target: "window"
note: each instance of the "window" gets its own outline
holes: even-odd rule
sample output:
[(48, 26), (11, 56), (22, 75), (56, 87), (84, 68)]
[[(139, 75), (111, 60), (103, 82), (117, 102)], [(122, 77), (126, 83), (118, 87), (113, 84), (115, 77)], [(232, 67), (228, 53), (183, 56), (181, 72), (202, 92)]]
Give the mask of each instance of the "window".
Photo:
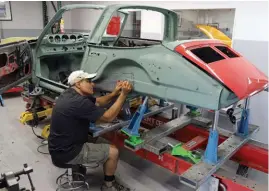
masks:
[(161, 41), (162, 39), (163, 41), (164, 25), (164, 15), (161, 13), (157, 11), (142, 9), (122, 9), (122, 11), (128, 12), (128, 18), (126, 22), (125, 26), (123, 26), (123, 32), (121, 35), (121, 37), (140, 39), (157, 40)]
[(227, 47), (223, 46), (216, 46), (217, 50), (218, 49), (226, 55), (231, 58), (234, 58), (239, 56), (237, 55), (233, 52)]
[(208, 64), (209, 63), (225, 59), (223, 56), (222, 56), (217, 52), (211, 48), (209, 47), (201, 47), (203, 48), (199, 48), (191, 50), (191, 52), (197, 56), (197, 57), (203, 61)]
[[(155, 11), (139, 9), (131, 9), (127, 8), (125, 9), (121, 9), (114, 13), (112, 18), (108, 24), (107, 29), (104, 33), (102, 37), (101, 46), (120, 47), (126, 47), (133, 48), (150, 46), (160, 44), (162, 39), (161, 34), (164, 33), (160, 31), (163, 30), (164, 20), (164, 16), (162, 13)], [(149, 18), (156, 18), (158, 22), (152, 24), (152, 20)], [(143, 33), (141, 29), (143, 25)], [(142, 21), (141, 17), (145, 18)], [(153, 25), (156, 28), (152, 28)]]
[(129, 11), (128, 20), (127, 18), (126, 24), (123, 29), (123, 31), (121, 35), (123, 37), (140, 38), (141, 34), (141, 11)]

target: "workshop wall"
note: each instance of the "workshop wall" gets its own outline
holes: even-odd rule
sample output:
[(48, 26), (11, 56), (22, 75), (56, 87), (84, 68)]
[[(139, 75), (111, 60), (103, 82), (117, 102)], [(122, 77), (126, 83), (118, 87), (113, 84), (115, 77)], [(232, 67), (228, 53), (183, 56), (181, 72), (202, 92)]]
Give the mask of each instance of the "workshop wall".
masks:
[(178, 20), (180, 21), (179, 22), (178, 25), (180, 26), (178, 30), (185, 31), (187, 31), (193, 28), (193, 23), (197, 23), (198, 21), (198, 17), (199, 11), (197, 10), (183, 10), (185, 11), (178, 10), (174, 10), (178, 15), (179, 18), (182, 18)]
[[(72, 13), (72, 31), (75, 32), (83, 32), (87, 33), (91, 31), (94, 27), (102, 11), (100, 10), (79, 9), (76, 9), (71, 11)], [(90, 2), (71, 2), (74, 4), (83, 4), (87, 3), (88, 4), (93, 4)]]
[(178, 16), (178, 35), (177, 39), (180, 40), (192, 39), (199, 38), (208, 38), (205, 33), (204, 33), (199, 29), (195, 26), (198, 24), (202, 24), (206, 25), (208, 24), (212, 26), (216, 26), (220, 31), (224, 32), (227, 36), (231, 38), (232, 36), (233, 27), (234, 23), (235, 9), (200, 9), (190, 10), (184, 9), (178, 10), (174, 9)]
[(224, 29), (224, 28), (228, 28), (232, 31), (233, 31), (235, 12), (235, 10), (233, 9), (212, 9), (210, 10), (199, 10), (198, 14), (198, 18), (197, 22), (200, 23), (217, 23), (219, 24), (219, 28)]
[[(42, 32), (43, 26), (43, 20), (42, 3), (40, 0), (39, 2), (35, 1), (11, 1), (12, 21), (0, 21), (1, 38), (14, 37), (32, 37), (37, 36)], [(47, 1), (49, 21), (55, 13), (52, 6), (50, 2), (48, 0), (48, 3)], [(71, 15), (67, 13), (65, 16), (67, 22), (65, 22), (65, 28), (67, 29), (71, 28)], [(65, 1), (61, 3), (64, 5), (68, 4), (70, 3)], [(57, 8), (57, 3), (55, 5)]]
[[(244, 9), (236, 9), (234, 32), (233, 45), (234, 49), (241, 53), (246, 58), (262, 71), (268, 76), (268, 2), (247, 2)], [(257, 125), (261, 128), (259, 132), (254, 136), (254, 138), (268, 144), (268, 92), (261, 92), (260, 94), (252, 97), (250, 103), (251, 112), (250, 117), (250, 122)]]

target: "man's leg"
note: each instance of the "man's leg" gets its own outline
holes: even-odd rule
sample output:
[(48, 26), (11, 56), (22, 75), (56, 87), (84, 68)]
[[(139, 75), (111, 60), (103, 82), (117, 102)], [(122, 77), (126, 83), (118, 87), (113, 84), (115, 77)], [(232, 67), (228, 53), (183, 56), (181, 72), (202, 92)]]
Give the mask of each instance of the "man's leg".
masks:
[(114, 146), (107, 144), (103, 144), (85, 143), (80, 153), (74, 159), (67, 163), (72, 164), (87, 164), (91, 166), (95, 164), (99, 164), (97, 165), (103, 164), (104, 178), (104, 183), (101, 188), (102, 191), (115, 191), (119, 190), (124, 191), (125, 189), (124, 187), (116, 182), (115, 179), (114, 175), (116, 170), (119, 157), (119, 153), (118, 149)]
[(115, 146), (111, 145), (110, 144), (109, 152), (109, 156), (106, 162), (104, 163), (103, 168), (104, 168), (105, 182), (106, 186), (111, 187), (113, 182), (115, 179), (114, 175), (117, 167), (119, 156), (119, 151)]

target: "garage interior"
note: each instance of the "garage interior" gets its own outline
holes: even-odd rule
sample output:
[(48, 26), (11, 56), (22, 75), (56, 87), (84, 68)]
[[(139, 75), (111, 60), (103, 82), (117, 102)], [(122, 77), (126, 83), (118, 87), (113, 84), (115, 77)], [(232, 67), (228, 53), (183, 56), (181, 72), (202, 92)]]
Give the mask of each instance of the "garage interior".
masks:
[[(0, 9), (0, 34), (1, 38), (0, 53), (0, 69), (7, 60), (2, 51), (6, 42), (15, 37), (28, 38), (37, 38), (55, 14), (58, 8), (74, 4), (87, 4), (107, 6), (114, 4), (156, 6), (174, 11), (178, 15), (177, 40), (183, 42), (196, 39), (215, 39), (207, 32), (213, 29), (225, 35), (224, 43), (240, 54), (268, 77), (268, 1), (248, 1), (244, 2), (238, 1), (179, 1), (175, 2), (147, 1), (134, 2), (130, 1), (45, 1), (2, 1)], [(202, 191), (207, 190), (227, 190), (233, 191), (268, 190), (268, 88), (250, 98), (249, 106), (250, 110), (249, 123), (259, 127), (259, 130), (244, 142), (245, 150), (236, 151), (215, 171), (200, 186), (194, 187), (180, 181), (180, 175), (190, 167), (189, 163), (181, 164), (182, 158), (161, 153), (157, 156), (155, 152), (133, 151), (120, 145), (120, 159), (117, 170), (115, 175), (124, 186), (136, 191), (148, 191), (155, 190), (159, 191), (194, 190)], [(48, 151), (46, 138), (41, 140), (34, 134), (41, 135), (50, 122), (49, 115), (39, 122), (37, 127), (32, 127), (28, 120), (26, 125), (22, 123), (22, 115), (26, 110), (27, 103), (23, 97), (23, 83), (20, 84), (0, 94), (0, 114), (1, 122), (0, 145), (0, 175), (9, 172), (17, 172), (27, 168), (22, 166), (27, 163), (33, 170), (30, 174), (35, 190), (42, 191), (51, 191), (57, 189), (56, 179), (67, 170), (57, 167), (51, 163), (51, 159)], [(130, 48), (149, 47), (162, 44), (164, 32), (164, 18), (161, 14), (143, 10), (141, 11), (132, 11), (127, 20), (121, 37), (114, 46), (121, 48)], [(79, 69), (83, 58), (83, 50), (77, 54), (68, 56), (64, 55), (56, 58), (52, 57), (44, 57), (40, 60), (41, 76), (52, 81), (62, 81), (61, 77), (56, 76), (60, 72), (67, 73)], [(63, 15), (64, 25), (64, 33), (73, 33), (77, 32), (90, 34), (98, 20), (101, 10), (95, 10), (91, 12), (80, 9), (69, 11)], [(87, 180), (91, 191), (99, 190), (103, 180), (103, 170), (101, 166), (94, 168), (88, 168)], [(234, 132), (235, 126), (227, 116), (227, 108), (223, 108), (218, 119), (218, 127), (222, 133)], [(125, 143), (120, 141), (121, 136), (117, 137), (113, 134), (99, 137), (98, 142), (115, 142), (119, 145)], [(22, 187), (31, 190), (31, 185), (27, 175), (21, 175), (19, 180), (15, 181)], [(162, 125), (158, 117), (150, 117), (143, 123), (156, 127)], [(179, 114), (186, 114), (191, 108), (182, 104), (174, 103)], [(203, 109), (199, 110), (201, 117), (214, 120), (214, 113)], [(11, 83), (9, 78), (3, 78), (0, 70), (0, 89), (7, 83)], [(8, 179), (2, 175), (0, 179), (0, 190), (5, 190), (3, 182)], [(60, 58), (66, 65), (62, 67), (57, 65)], [(164, 111), (165, 115), (173, 115), (174, 110)], [(101, 46), (113, 46), (109, 40)], [(108, 86), (113, 86), (116, 81), (110, 81)], [(195, 131), (196, 137), (200, 130)], [(139, 40), (129, 40), (135, 37)], [(58, 71), (59, 67), (65, 70)], [(193, 126), (187, 130), (192, 131)], [(200, 57), (209, 52), (204, 52)], [(107, 79), (117, 78), (114, 76)], [(174, 134), (174, 138), (179, 135)]]

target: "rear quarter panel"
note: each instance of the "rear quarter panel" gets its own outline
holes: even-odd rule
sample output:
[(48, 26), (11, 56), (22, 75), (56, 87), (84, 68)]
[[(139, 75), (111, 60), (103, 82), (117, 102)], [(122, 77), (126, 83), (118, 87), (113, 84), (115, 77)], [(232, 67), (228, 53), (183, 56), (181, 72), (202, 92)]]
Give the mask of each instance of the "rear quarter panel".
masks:
[(142, 48), (115, 48), (90, 46), (88, 50), (89, 51), (81, 66), (82, 69), (92, 73), (98, 73), (97, 77), (95, 82), (100, 89), (113, 90), (116, 80), (128, 80), (133, 83), (135, 92), (164, 99), (175, 102), (187, 104), (210, 109), (218, 109), (220, 105), (219, 104), (221, 92), (223, 91), (223, 87), (216, 81), (191, 64), (180, 55), (168, 49), (162, 45), (154, 45), (154, 46)]

